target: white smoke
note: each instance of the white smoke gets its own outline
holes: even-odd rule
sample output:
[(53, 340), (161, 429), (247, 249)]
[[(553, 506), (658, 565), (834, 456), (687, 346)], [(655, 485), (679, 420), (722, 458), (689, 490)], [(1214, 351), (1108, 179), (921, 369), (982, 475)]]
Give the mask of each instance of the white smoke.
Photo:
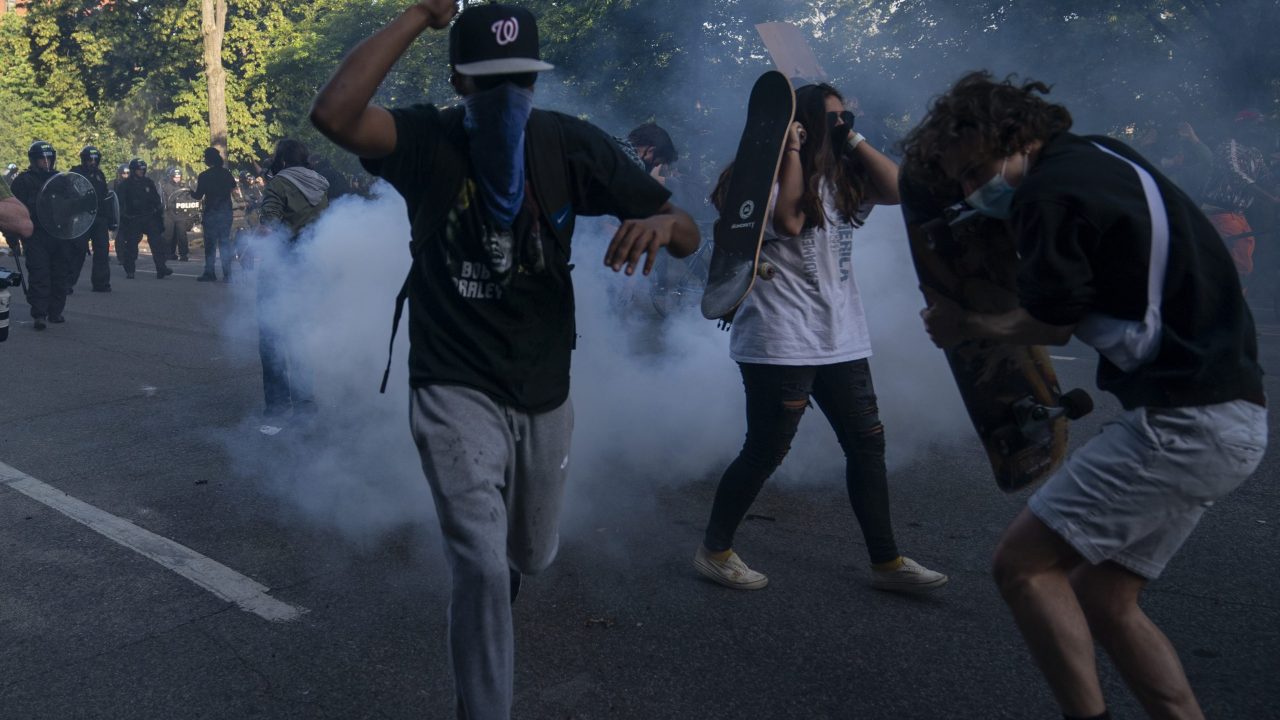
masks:
[[(432, 526), (433, 507), (407, 423), (407, 324), (401, 326), (387, 394), (376, 392), (384, 365), (393, 301), (408, 268), (408, 224), (402, 198), (381, 182), (373, 199), (349, 197), (337, 201), (303, 237), (289, 299), (261, 316), (310, 364), (321, 414), (309, 427), (289, 425), (281, 434), (267, 438), (256, 431), (262, 420), (253, 415), (228, 439), (239, 469), (309, 523), (335, 529), (363, 545), (410, 527)], [(738, 368), (728, 357), (728, 336), (691, 307), (660, 322), (653, 310), (650, 280), (616, 274), (602, 265), (609, 232), (602, 223), (583, 222), (574, 240), (578, 346), (573, 359), (572, 394), (576, 415), (566, 527), (569, 536), (591, 528), (594, 505), (608, 501), (609, 488), (620, 484), (628, 489), (680, 486), (719, 474), (740, 449), (745, 430), (744, 397)], [(875, 355), (871, 362), (888, 444), (890, 471), (911, 461), (925, 446), (972, 433), (941, 352), (929, 345), (918, 316), (921, 301), (897, 208), (880, 208), (855, 236), (854, 269), (868, 310)], [(789, 457), (771, 483), (843, 483), (843, 454), (820, 412), (808, 411)], [(237, 309), (225, 328), (230, 341), (244, 352), (256, 348), (257, 314), (253, 284), (236, 285)], [(258, 237), (259, 252), (283, 245)], [(280, 258), (264, 257), (266, 267)]]
[[(574, 439), (573, 483), (597, 503), (609, 493), (589, 491), (595, 485), (643, 483), (653, 487), (680, 485), (718, 475), (740, 450), (745, 434), (745, 397), (738, 368), (728, 355), (728, 336), (693, 308), (666, 320), (659, 335), (645, 309), (649, 296), (647, 284), (631, 295), (638, 309), (620, 319), (610, 308), (611, 288), (635, 282), (616, 275), (601, 264), (608, 237), (588, 231), (575, 237), (579, 345), (574, 358), (573, 393), (577, 423)], [(887, 461), (891, 472), (912, 462), (930, 445), (952, 443), (973, 433), (943, 354), (929, 343), (918, 314), (922, 304), (901, 218), (895, 206), (874, 211), (867, 225), (855, 233), (853, 267), (869, 316), (873, 347), (872, 370), (887, 442)], [(788, 457), (769, 483), (844, 483), (844, 456), (824, 416), (814, 407), (807, 411)], [(590, 507), (575, 507), (572, 493), (569, 501), (575, 523), (591, 523)]]
[[(267, 436), (258, 427), (277, 423), (252, 413), (229, 439), (231, 453), (241, 473), (255, 481), (309, 523), (338, 530), (359, 544), (371, 544), (390, 534), (433, 519), (432, 504), (408, 427), (407, 370), (408, 332), (403, 326), (398, 337), (387, 394), (379, 394), (378, 387), (385, 364), (394, 300), (409, 267), (409, 227), (403, 198), (382, 182), (370, 200), (351, 195), (338, 199), (302, 236), (296, 253), (288, 253), (282, 237), (253, 237), (257, 283), (288, 281), (289, 291), (259, 313), (255, 282), (234, 283), (235, 308), (224, 329), (232, 345), (249, 354), (256, 350), (259, 322), (278, 333), (295, 358), (306, 359), (320, 413), (313, 421), (285, 420), (282, 433)], [(287, 274), (270, 271), (293, 262)]]

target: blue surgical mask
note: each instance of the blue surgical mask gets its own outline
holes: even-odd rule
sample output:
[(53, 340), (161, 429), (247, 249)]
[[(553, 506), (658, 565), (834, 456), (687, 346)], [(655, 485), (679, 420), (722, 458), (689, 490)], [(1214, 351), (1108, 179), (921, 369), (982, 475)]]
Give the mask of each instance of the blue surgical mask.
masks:
[(990, 180), (965, 198), (969, 206), (979, 213), (997, 219), (1009, 219), (1011, 212), (1012, 200), (1016, 190), (1005, 178), (1005, 170), (1009, 159), (1006, 158), (999, 172)]
[(533, 108), (533, 91), (508, 82), (490, 90), (471, 94), (463, 98), (465, 109), (464, 126), (470, 139), (469, 152), (474, 173), (485, 207), (494, 221), (502, 228), (510, 229), (524, 201), (525, 177), (524, 158), (525, 128)]

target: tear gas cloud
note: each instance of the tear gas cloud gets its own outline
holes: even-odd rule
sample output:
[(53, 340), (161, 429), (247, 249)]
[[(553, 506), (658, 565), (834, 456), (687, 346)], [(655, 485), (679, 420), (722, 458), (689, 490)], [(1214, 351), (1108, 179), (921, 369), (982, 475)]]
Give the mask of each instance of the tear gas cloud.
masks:
[[(256, 431), (264, 421), (254, 414), (227, 436), (228, 451), (241, 475), (252, 479), (302, 521), (339, 531), (360, 545), (376, 544), (383, 536), (431, 524), (433, 507), (407, 424), (407, 324), (399, 332), (387, 394), (376, 392), (384, 365), (394, 299), (408, 267), (408, 224), (402, 199), (386, 183), (378, 183), (374, 198), (341, 198), (303, 237), (301, 250), (290, 257), (273, 256), (271, 249), (285, 246), (278, 238), (258, 238), (258, 283), (276, 280), (267, 268), (295, 262), (288, 299), (258, 313), (253, 283), (234, 284), (237, 307), (224, 329), (229, 342), (242, 354), (253, 355), (258, 323), (279, 334), (297, 357), (308, 358), (321, 414), (315, 423), (267, 437)], [(668, 486), (703, 480), (721, 471), (738, 451), (745, 431), (743, 391), (736, 365), (728, 358), (728, 336), (691, 307), (662, 321), (651, 309), (650, 279), (615, 274), (601, 263), (609, 238), (605, 223), (585, 222), (573, 241), (579, 341), (573, 362), (572, 398), (576, 416), (566, 534), (593, 522), (589, 498), (610, 484)], [(860, 231), (854, 254), (855, 273), (868, 302), (876, 355), (872, 361), (887, 434), (891, 469), (909, 461), (918, 447), (968, 431), (962, 408), (940, 352), (929, 346), (916, 314), (920, 305), (897, 211), (885, 207)], [(780, 483), (843, 483), (843, 455), (820, 413), (812, 410), (805, 420), (790, 456), (774, 480)], [(618, 295), (628, 293), (629, 301), (619, 307)]]
[[(260, 438), (253, 417), (227, 443), (243, 474), (254, 478), (304, 520), (370, 544), (405, 527), (434, 531), (430, 495), (407, 424), (407, 328), (401, 327), (387, 395), (376, 392), (384, 364), (393, 300), (408, 268), (408, 226), (402, 198), (380, 182), (372, 199), (347, 198), (337, 202), (313, 228), (297, 269), (294, 300), (261, 318), (311, 361), (321, 417), (310, 430)], [(573, 241), (579, 341), (573, 360), (572, 396), (576, 417), (565, 531), (568, 540), (592, 526), (597, 509), (617, 516), (616, 508), (599, 507), (608, 487), (666, 487), (706, 481), (717, 476), (740, 449), (745, 430), (743, 390), (737, 368), (728, 356), (728, 336), (692, 309), (660, 320), (651, 310), (648, 281), (616, 275), (601, 264), (609, 233), (605, 223), (582, 222)], [(943, 355), (929, 344), (918, 316), (921, 301), (898, 209), (880, 207), (855, 237), (853, 268), (868, 312), (873, 348), (872, 368), (886, 433), (890, 472), (901, 472), (931, 444), (972, 444), (973, 434)], [(1176, 87), (1178, 80), (1139, 62), (1119, 47), (1100, 48), (1070, 74), (1061, 58), (1083, 53), (1069, 42), (997, 30), (939, 60), (937, 48), (917, 61), (904, 50), (891, 78), (869, 73), (858, 57), (831, 56), (841, 41), (829, 33), (814, 45), (841, 91), (857, 98), (865, 114), (858, 125), (887, 151), (901, 129), (890, 118), (917, 122), (930, 98), (966, 70), (987, 67), (999, 76), (1011, 72), (1061, 84), (1050, 98), (1073, 109), (1080, 133), (1105, 132), (1133, 108), (1134, 98), (1095, 93), (1090, 80), (1098, 73), (1130, 73), (1152, 83)], [(692, 192), (680, 199), (705, 218), (706, 185), (734, 153), (751, 79), (771, 66), (758, 52), (744, 68), (675, 66), (660, 95), (610, 103), (580, 96), (553, 73), (540, 80), (536, 105), (584, 116), (615, 136), (651, 118), (672, 130)], [(811, 409), (772, 485), (842, 484), (844, 458), (821, 413)], [(226, 330), (231, 343), (251, 355), (257, 327), (252, 288), (237, 289), (241, 309)], [(963, 8), (930, 5), (935, 27), (970, 22)], [(694, 47), (716, 29), (689, 27), (684, 46)], [(687, 119), (694, 105), (715, 110), (696, 121)], [(622, 51), (605, 42), (593, 52)], [(635, 522), (647, 522), (648, 513), (634, 512)], [(598, 67), (619, 65), (602, 55)], [(792, 18), (760, 17), (750, 23)]]
[(290, 264), (287, 293), (260, 311), (256, 299), (256, 283), (234, 283), (235, 311), (228, 315), (223, 333), (241, 359), (257, 358), (258, 324), (277, 334), (295, 357), (305, 359), (321, 411), (315, 422), (268, 437), (258, 431), (266, 421), (256, 411), (226, 435), (225, 442), (236, 471), (283, 501), (282, 506), (306, 523), (336, 529), (361, 546), (375, 544), (385, 535), (419, 526), (433, 517), (432, 502), (407, 425), (407, 332), (399, 335), (388, 394), (377, 393), (385, 362), (392, 307), (408, 266), (408, 223), (402, 198), (382, 183), (372, 199), (349, 196), (336, 200), (322, 217), (301, 236), (299, 252), (289, 253), (282, 237), (254, 237), (257, 283), (280, 282), (284, 274), (271, 271)]

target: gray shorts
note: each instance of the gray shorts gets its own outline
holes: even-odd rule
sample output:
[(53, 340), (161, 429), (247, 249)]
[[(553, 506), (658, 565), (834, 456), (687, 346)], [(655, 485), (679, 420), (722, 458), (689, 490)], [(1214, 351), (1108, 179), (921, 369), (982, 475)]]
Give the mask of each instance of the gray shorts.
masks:
[(1165, 409), (1141, 408), (1125, 412), (1066, 460), (1065, 464), (1028, 500), (1028, 508), (1045, 524), (1062, 537), (1091, 564), (1112, 561), (1147, 579), (1156, 579), (1193, 530), (1206, 509), (1240, 485), (1257, 468), (1267, 445), (1267, 409), (1243, 400), (1209, 406)]

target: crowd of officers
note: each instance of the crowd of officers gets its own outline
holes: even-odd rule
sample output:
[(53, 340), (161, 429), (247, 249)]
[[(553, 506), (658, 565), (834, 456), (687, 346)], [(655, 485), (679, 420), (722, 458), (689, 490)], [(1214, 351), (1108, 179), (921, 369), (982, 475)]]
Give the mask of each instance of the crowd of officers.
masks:
[[(57, 152), (49, 142), (35, 141), (28, 149), (28, 168), (22, 171), (10, 162), (0, 182), (28, 209), (34, 229), (26, 238), (10, 233), (4, 236), (15, 255), (25, 256), (27, 281), (25, 289), (35, 329), (44, 331), (49, 323), (62, 323), (67, 296), (73, 293), (88, 257), (92, 257), (90, 277), (93, 292), (111, 292), (110, 250), (113, 239), (117, 260), (127, 279), (135, 279), (140, 244), (146, 236), (157, 280), (173, 275), (169, 261), (189, 262), (190, 243), (188, 235), (199, 222), (203, 236), (204, 268), (198, 282), (231, 281), (233, 260), (246, 270), (252, 268), (251, 245), (241, 236), (258, 225), (269, 173), (255, 163), (253, 172), (246, 170), (234, 176), (217, 148), (208, 147), (202, 156), (206, 169), (198, 175), (194, 188), (185, 182), (181, 168), (171, 167), (157, 182), (148, 176), (148, 164), (139, 157), (119, 166), (110, 182), (103, 171), (101, 151), (90, 145), (80, 150), (79, 163), (69, 170), (89, 180), (99, 204), (91, 228), (72, 240), (58, 237), (38, 219), (37, 200), (46, 183), (57, 174)], [(330, 179), (330, 198), (358, 189), (318, 158), (316, 169)]]

